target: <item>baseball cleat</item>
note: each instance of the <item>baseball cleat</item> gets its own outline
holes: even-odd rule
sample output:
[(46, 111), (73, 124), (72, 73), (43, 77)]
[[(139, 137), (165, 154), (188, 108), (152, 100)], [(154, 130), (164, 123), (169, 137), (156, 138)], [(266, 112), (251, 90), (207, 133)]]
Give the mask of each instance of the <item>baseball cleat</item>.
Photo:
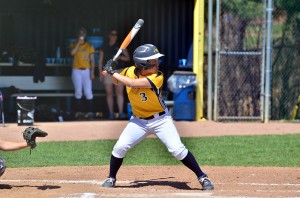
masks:
[(199, 181), (202, 186), (202, 189), (205, 190), (213, 190), (214, 188), (214, 187), (209, 178), (205, 175), (201, 177), (199, 177)]
[(114, 120), (114, 113), (110, 112), (109, 114), (109, 118), (107, 119), (111, 120)]
[(127, 119), (127, 115), (124, 113), (119, 113), (118, 118), (118, 119), (123, 120), (123, 119)]
[(107, 188), (114, 187), (115, 186), (116, 180), (115, 178), (108, 177), (104, 182), (102, 185), (102, 187), (109, 187)]

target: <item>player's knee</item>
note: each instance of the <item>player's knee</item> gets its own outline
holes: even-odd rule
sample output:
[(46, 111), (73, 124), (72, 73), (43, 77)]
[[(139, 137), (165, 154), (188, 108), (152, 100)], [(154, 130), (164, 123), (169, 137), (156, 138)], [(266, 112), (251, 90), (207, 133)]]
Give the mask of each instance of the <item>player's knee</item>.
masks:
[(172, 154), (176, 159), (180, 160), (184, 159), (187, 155), (188, 154), (188, 150), (183, 146), (184, 147), (181, 147), (172, 152)]
[(117, 143), (114, 147), (112, 153), (115, 157), (120, 158), (124, 158), (124, 157), (126, 153), (130, 148), (125, 144), (121, 144)]

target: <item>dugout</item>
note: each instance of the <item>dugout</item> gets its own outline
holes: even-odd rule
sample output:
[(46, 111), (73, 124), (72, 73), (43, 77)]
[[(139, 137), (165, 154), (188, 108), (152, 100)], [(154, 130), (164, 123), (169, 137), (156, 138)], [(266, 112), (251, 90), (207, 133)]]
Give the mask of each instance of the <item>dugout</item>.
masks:
[[(107, 40), (106, 36), (112, 27), (119, 31), (119, 42), (125, 37), (137, 19), (142, 18), (145, 22), (141, 30), (135, 37), (127, 49), (131, 55), (136, 47), (145, 43), (154, 43), (165, 56), (160, 68), (165, 74), (164, 90), (168, 90), (166, 79), (178, 68), (178, 59), (185, 58), (193, 41), (193, 18), (194, 0), (166, 0), (162, 1), (154, 0), (150, 2), (145, 0), (116, 0), (112, 1), (100, 0), (77, 1), (71, 0), (30, 0), (26, 1), (20, 0), (2, 0), (0, 6), (0, 87), (8, 87), (13, 86), (21, 90), (24, 95), (28, 92), (31, 96), (36, 93), (40, 94), (35, 105), (46, 104), (52, 104), (61, 108), (65, 108), (69, 106), (67, 102), (73, 90), (70, 86), (71, 66), (68, 56), (67, 45), (68, 40), (74, 37), (80, 27), (86, 27), (89, 36), (102, 36), (104, 44)], [(95, 104), (98, 111), (107, 111), (104, 94), (104, 88), (99, 82), (96, 68), (93, 83), (93, 89), (97, 97)], [(60, 51), (60, 57), (68, 61), (52, 62), (52, 58), (56, 58), (58, 47)], [(21, 62), (17, 55), (21, 55), (31, 62)], [(7, 108), (7, 116), (16, 110)], [(127, 65), (133, 65), (132, 59)], [(127, 110), (125, 101), (123, 109)], [(35, 56), (38, 62), (32, 61)]]

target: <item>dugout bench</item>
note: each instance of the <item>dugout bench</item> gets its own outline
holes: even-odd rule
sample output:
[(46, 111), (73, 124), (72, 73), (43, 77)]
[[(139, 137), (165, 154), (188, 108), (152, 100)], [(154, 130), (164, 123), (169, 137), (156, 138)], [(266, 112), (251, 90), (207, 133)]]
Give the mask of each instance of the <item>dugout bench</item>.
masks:
[[(15, 101), (16, 97), (21, 96), (26, 96), (31, 97), (35, 96), (38, 98), (64, 98), (66, 103), (66, 110), (69, 111), (71, 110), (71, 101), (74, 96), (73, 83), (72, 85), (71, 77), (59, 76), (46, 76), (44, 82), (34, 83), (33, 81), (33, 77), (27, 76), (0, 76), (0, 87), (8, 87), (12, 85), (21, 90), (25, 93), (17, 93), (10, 95), (9, 109), (10, 113), (15, 111)], [(105, 91), (98, 79), (94, 79), (93, 84), (94, 97), (105, 97)]]
[[(23, 91), (25, 93), (17, 93), (10, 95), (9, 104), (9, 112), (12, 113), (16, 111), (15, 103), (17, 96), (26, 96), (31, 97), (35, 96), (38, 98), (59, 98), (64, 99), (66, 106), (65, 105), (66, 111), (71, 111), (72, 106), (71, 104), (74, 97), (74, 90), (72, 81), (70, 76), (58, 76), (60, 73), (60, 69), (66, 70), (71, 70), (71, 66), (64, 64), (47, 64), (46, 67), (54, 69), (57, 75), (45, 76), (45, 77), (43, 82), (33, 82), (33, 76), (8, 76), (4, 75), (0, 76), (0, 87), (8, 87), (13, 86)], [(103, 84), (99, 82), (97, 76), (93, 81), (93, 92), (94, 98), (102, 98), (106, 96), (105, 90)], [(165, 101), (165, 102), (171, 114), (173, 113), (173, 109), (174, 101), (170, 100)], [(0, 72), (4, 68), (11, 68), (12, 63), (0, 63)], [(21, 68), (33, 68), (33, 64), (19, 64), (18, 67)]]
[[(70, 112), (72, 107), (71, 103), (74, 96), (73, 86), (70, 77), (62, 77), (46, 76), (44, 82), (34, 83), (32, 77), (24, 76), (14, 76), (6, 77), (0, 76), (0, 86), (4, 87), (12, 85), (26, 92), (24, 93), (18, 93), (10, 95), (9, 109), (10, 113), (15, 112), (15, 101), (18, 96), (25, 96), (32, 97), (36, 96), (38, 98), (61, 98), (65, 99), (66, 107), (66, 111)], [(101, 98), (106, 96), (106, 94), (103, 85), (97, 80), (99, 79), (94, 79), (93, 84), (94, 98)], [(169, 110), (172, 115), (173, 111), (174, 101), (170, 100), (166, 100), (165, 103), (169, 109)]]

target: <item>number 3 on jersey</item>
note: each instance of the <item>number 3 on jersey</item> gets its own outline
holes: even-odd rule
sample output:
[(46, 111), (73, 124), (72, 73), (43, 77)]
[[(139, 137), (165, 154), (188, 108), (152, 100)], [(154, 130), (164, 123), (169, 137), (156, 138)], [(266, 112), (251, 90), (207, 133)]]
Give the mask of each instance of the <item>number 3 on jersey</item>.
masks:
[(141, 101), (144, 102), (148, 100), (148, 98), (146, 94), (147, 93), (142, 92), (140, 93), (139, 94), (141, 98)]

